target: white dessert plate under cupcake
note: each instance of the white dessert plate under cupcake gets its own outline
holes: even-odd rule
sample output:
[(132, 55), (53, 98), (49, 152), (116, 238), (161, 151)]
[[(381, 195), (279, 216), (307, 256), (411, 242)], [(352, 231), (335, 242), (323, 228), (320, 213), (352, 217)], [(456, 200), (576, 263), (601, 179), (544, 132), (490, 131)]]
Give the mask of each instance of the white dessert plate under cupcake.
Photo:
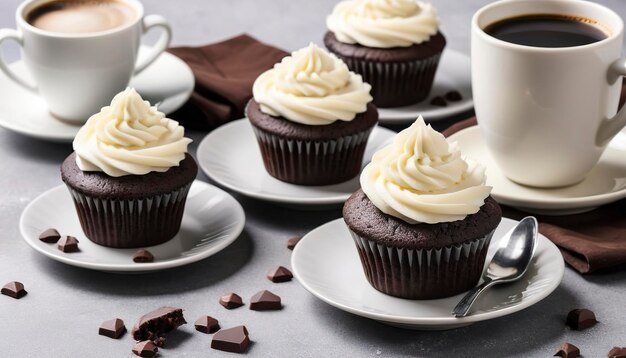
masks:
[(597, 164), (582, 182), (575, 185), (561, 188), (545, 189), (529, 187), (518, 184), (505, 177), (498, 167), (487, 149), (478, 126), (474, 126), (460, 131), (450, 136), (448, 140), (457, 142), (464, 155), (477, 161), (486, 166), (487, 184), (493, 186), (492, 195), (499, 203), (513, 206), (528, 212), (547, 215), (565, 215), (579, 213), (591, 210), (601, 205), (613, 202), (626, 197), (626, 150), (620, 138), (616, 138), (607, 148)]
[[(433, 87), (427, 99), (413, 105), (403, 107), (387, 108), (379, 108), (379, 123), (393, 125), (410, 124), (421, 114), (426, 122), (431, 122), (446, 118), (472, 109), (473, 105), (473, 100), (471, 88), (471, 68), (470, 57), (463, 53), (445, 48), (435, 77)], [(443, 96), (450, 91), (458, 91), (462, 96), (461, 101), (446, 101), (448, 105), (444, 107), (432, 105), (429, 103), (435, 96)]]
[[(327, 206), (341, 204), (355, 191), (360, 187), (358, 176), (349, 181), (339, 184), (323, 186), (305, 186), (286, 183), (278, 180), (269, 175), (265, 169), (259, 148), (251, 126), (247, 119), (241, 119), (221, 126), (210, 133), (200, 142), (197, 151), (198, 163), (204, 173), (217, 183), (225, 187), (250, 197), (286, 206), (304, 208), (315, 206)], [(374, 152), (391, 140), (396, 133), (390, 130), (380, 127), (375, 127), (369, 139), (364, 156), (364, 164), (369, 162)]]
[[(154, 255), (155, 259), (153, 263), (133, 263), (133, 256), (137, 249), (117, 249), (100, 246), (87, 239), (82, 230), (70, 195), (65, 185), (58, 186), (42, 194), (31, 202), (24, 210), (20, 219), (20, 229), (23, 239), (35, 250), (52, 259), (74, 266), (103, 271), (123, 273), (139, 273), (159, 270), (181, 266), (204, 259), (222, 250), (238, 238), (245, 224), (245, 214), (240, 204), (228, 193), (210, 184), (196, 180), (192, 185), (186, 203), (180, 232), (172, 239), (162, 244), (146, 248)], [(38, 238), (40, 233), (49, 228), (56, 228), (61, 235), (69, 235), (78, 237), (80, 252), (64, 253), (57, 249), (56, 244), (42, 243)]]
[[(477, 322), (501, 317), (532, 306), (546, 297), (560, 284), (564, 271), (563, 259), (557, 247), (544, 236), (539, 235), (533, 259), (525, 275), (517, 282), (492, 288), (481, 295), (467, 317), (456, 318), (450, 313), (465, 293), (453, 297), (431, 300), (410, 300), (398, 298), (381, 293), (369, 284), (363, 271), (357, 250), (343, 219), (336, 219), (315, 229), (303, 237), (294, 250), (291, 262), (293, 274), (306, 289), (321, 300), (344, 311), (379, 321), (386, 324), (403, 328), (421, 330), (443, 330), (461, 327)], [(503, 218), (494, 235), (487, 256), (487, 263), (496, 251), (498, 240), (518, 222), (514, 220)]]
[[(71, 142), (81, 126), (58, 120), (49, 113), (45, 101), (40, 97), (9, 80), (4, 74), (0, 74), (0, 126), (23, 135), (45, 140), (57, 142)], [(143, 98), (153, 104), (159, 103), (158, 107), (160, 111), (168, 114), (178, 109), (189, 99), (195, 84), (195, 80), (189, 66), (176, 56), (165, 52), (149, 67), (131, 80), (129, 86), (136, 88)], [(23, 61), (16, 61), (9, 66), (20, 76), (31, 77)], [(139, 55), (140, 59), (146, 52), (146, 47), (142, 46)]]

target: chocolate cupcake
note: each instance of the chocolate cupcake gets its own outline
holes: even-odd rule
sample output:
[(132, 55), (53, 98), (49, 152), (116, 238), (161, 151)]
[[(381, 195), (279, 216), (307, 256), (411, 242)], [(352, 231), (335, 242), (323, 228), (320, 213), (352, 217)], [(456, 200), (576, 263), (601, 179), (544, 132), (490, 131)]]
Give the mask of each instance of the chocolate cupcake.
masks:
[(246, 114), (252, 126), (260, 148), (265, 168), (270, 175), (282, 181), (302, 185), (327, 185), (343, 182), (358, 175), (368, 138), (378, 119), (377, 108), (371, 103), (370, 86), (362, 81), (361, 77), (349, 71), (348, 67), (336, 57), (312, 44), (306, 48), (297, 51), (286, 57), (278, 64), (258, 77), (253, 86), (253, 96), (246, 109)]
[(425, 124), (420, 117), (414, 124), (397, 135), (393, 143), (377, 152), (361, 175), (362, 190), (355, 192), (344, 205), (343, 216), (355, 242), (366, 277), (372, 286), (382, 292), (393, 296), (410, 299), (433, 299), (453, 296), (469, 289), (478, 283), (483, 269), (490, 240), (501, 219), (502, 213), (500, 207), (489, 195), (491, 188), (485, 185), (484, 168), (469, 160), (464, 160), (455, 145), (449, 145), (443, 136)]
[(345, 62), (351, 70), (363, 76), (363, 80), (371, 84), (374, 103), (379, 107), (394, 107), (410, 105), (424, 100), (430, 92), (441, 55), (446, 45), (445, 37), (439, 31), (439, 21), (436, 10), (432, 5), (412, 0), (385, 1), (367, 0), (348, 0), (338, 3), (327, 19), (327, 26), (330, 31), (325, 34), (324, 41), (326, 47)]
[(134, 89), (128, 89), (115, 97), (110, 105), (91, 117), (79, 131), (73, 142), (75, 152), (66, 158), (61, 167), (61, 175), (71, 194), (85, 235), (92, 241), (100, 245), (118, 248), (134, 248), (156, 245), (171, 239), (179, 231), (187, 195), (190, 187), (197, 174), (197, 166), (194, 159), (187, 153), (187, 147), (191, 140), (184, 137), (184, 128), (175, 121), (167, 118), (139, 96)]

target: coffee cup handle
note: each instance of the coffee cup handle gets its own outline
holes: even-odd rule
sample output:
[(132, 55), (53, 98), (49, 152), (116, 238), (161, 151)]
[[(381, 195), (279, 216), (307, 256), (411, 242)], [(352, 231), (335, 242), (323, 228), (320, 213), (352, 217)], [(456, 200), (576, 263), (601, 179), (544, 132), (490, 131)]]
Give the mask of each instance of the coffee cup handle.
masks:
[(172, 32), (170, 25), (165, 18), (159, 15), (147, 15), (142, 20), (142, 29), (144, 34), (153, 28), (158, 27), (162, 28), (163, 32), (157, 42), (149, 51), (148, 55), (141, 60), (137, 62), (133, 73), (136, 75), (143, 71), (159, 57), (167, 48), (171, 42)]
[[(13, 72), (5, 61), (0, 55), (0, 69), (6, 76), (17, 84), (21, 86), (30, 91), (37, 93), (38, 91), (36, 86), (30, 83)], [(23, 38), (20, 32), (12, 29), (0, 29), (0, 48), (5, 40), (12, 40), (18, 43), (23, 48)]]
[[(602, 121), (596, 135), (596, 144), (601, 147), (608, 143), (612, 138), (626, 126), (626, 105), (624, 105), (617, 113), (614, 117)], [(623, 76), (626, 76), (626, 58), (621, 58), (611, 64), (608, 73), (608, 77), (607, 77), (609, 84), (615, 84), (616, 81), (621, 80)]]

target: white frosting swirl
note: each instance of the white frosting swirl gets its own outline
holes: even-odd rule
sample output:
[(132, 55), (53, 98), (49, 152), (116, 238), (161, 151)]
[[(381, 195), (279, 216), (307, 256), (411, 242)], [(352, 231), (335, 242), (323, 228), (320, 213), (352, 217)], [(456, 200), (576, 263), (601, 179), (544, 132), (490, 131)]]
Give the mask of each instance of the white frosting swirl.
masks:
[(272, 68), (259, 76), (253, 84), (253, 97), (260, 105), (261, 111), (273, 116), (281, 116), (291, 121), (309, 125), (328, 125), (338, 120), (347, 121), (353, 120), (357, 114), (366, 111), (368, 102), (372, 101), (370, 94), (371, 86), (363, 81), (360, 75), (350, 72), (346, 64), (335, 56), (313, 44), (294, 52)]
[(340, 42), (352, 44), (357, 43), (364, 46), (376, 48), (407, 47), (415, 44), (419, 44), (426, 41), (438, 32), (439, 20), (436, 9), (432, 5), (414, 0), (347, 0), (337, 4), (332, 13), (326, 20), (327, 26), (335, 35)]
[(84, 171), (101, 171), (112, 177), (118, 177), (128, 175), (142, 175), (151, 172), (165, 172), (170, 168), (178, 165), (185, 157), (190, 139), (184, 137), (184, 128), (177, 122), (167, 118), (148, 102), (143, 100), (135, 90), (129, 88), (114, 97), (110, 106), (103, 107), (100, 112), (91, 116), (85, 124), (79, 131), (73, 142), (78, 167)]
[(421, 116), (410, 127), (397, 134), (392, 143), (375, 153), (371, 162), (362, 172), (360, 179), (362, 189), (375, 206), (386, 214), (399, 218), (410, 224), (421, 222), (430, 224), (462, 220), (468, 215), (477, 213), (490, 193), (491, 187), (485, 186), (485, 168), (472, 161), (463, 159), (456, 143), (449, 144), (443, 135), (425, 124)]

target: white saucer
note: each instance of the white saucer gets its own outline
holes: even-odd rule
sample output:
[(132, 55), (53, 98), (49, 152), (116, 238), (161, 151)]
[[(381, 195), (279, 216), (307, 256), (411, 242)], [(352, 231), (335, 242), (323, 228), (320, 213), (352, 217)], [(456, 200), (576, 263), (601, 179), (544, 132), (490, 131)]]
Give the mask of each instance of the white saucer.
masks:
[[(55, 142), (71, 142), (80, 127), (57, 119), (48, 112), (45, 101), (37, 95), (26, 90), (7, 78), (4, 74), (0, 74), (0, 126), (12, 131), (28, 136)], [(131, 79), (129, 86), (135, 87), (142, 97), (154, 104), (161, 102), (158, 107), (160, 111), (168, 114), (178, 109), (189, 99), (195, 84), (195, 80), (189, 66), (179, 58), (169, 53), (163, 53), (151, 66), (137, 76)], [(23, 61), (17, 61), (8, 66), (19, 75), (30, 78), (30, 75)], [(140, 49), (139, 58), (146, 54), (144, 46)]]
[[(187, 199), (180, 232), (172, 239), (165, 243), (148, 248), (155, 258), (153, 263), (134, 263), (132, 258), (137, 249), (117, 249), (100, 246), (87, 239), (82, 230), (70, 195), (65, 185), (58, 186), (40, 195), (25, 208), (20, 219), (20, 230), (24, 240), (37, 251), (55, 260), (71, 265), (95, 270), (124, 273), (136, 273), (160, 270), (185, 265), (208, 257), (220, 251), (237, 239), (244, 227), (245, 217), (242, 207), (231, 195), (212, 185), (196, 180), (192, 185)], [(55, 244), (42, 243), (37, 237), (47, 228), (56, 228), (61, 235), (72, 235), (79, 239), (80, 252), (72, 253), (64, 253), (58, 250)]]
[[(342, 203), (360, 186), (358, 176), (351, 180), (343, 183), (325, 186), (304, 186), (291, 184), (280, 181), (270, 176), (265, 170), (259, 148), (251, 126), (247, 119), (241, 119), (222, 126), (209, 133), (200, 143), (197, 150), (197, 157), (199, 165), (206, 175), (219, 184), (225, 187), (247, 196), (288, 206), (303, 208), (318, 205), (334, 205)], [(369, 139), (364, 157), (364, 164), (369, 162), (374, 152), (389, 141), (397, 133), (381, 127), (375, 127)]]
[[(410, 124), (421, 114), (426, 122), (431, 122), (446, 118), (473, 109), (473, 100), (471, 88), (471, 68), (470, 57), (463, 53), (448, 49), (445, 49), (443, 53), (434, 81), (433, 87), (427, 99), (419, 103), (405, 107), (387, 108), (379, 108), (379, 120), (381, 124), (397, 125), (404, 124)], [(437, 96), (444, 96), (447, 92), (457, 90), (462, 96), (462, 100), (457, 102), (447, 101), (447, 107), (434, 106), (430, 104), (431, 99)]]
[(499, 203), (516, 207), (528, 212), (549, 215), (565, 215), (589, 211), (601, 205), (616, 201), (626, 197), (626, 151), (621, 150), (611, 143), (606, 150), (595, 167), (582, 182), (568, 187), (552, 189), (542, 189), (525, 186), (512, 182), (501, 173), (485, 145), (478, 125), (460, 131), (450, 136), (448, 140), (458, 142), (461, 150), (466, 156), (473, 159), (486, 166), (487, 184), (493, 186), (492, 195)]
[[(292, 255), (291, 263), (293, 274), (306, 289), (321, 300), (342, 310), (387, 324), (403, 328), (423, 330), (441, 330), (461, 327), (477, 322), (507, 315), (531, 306), (546, 297), (560, 284), (564, 271), (563, 258), (555, 245), (542, 235), (539, 235), (535, 254), (530, 266), (522, 279), (512, 284), (499, 286), (486, 291), (477, 301), (467, 317), (457, 319), (450, 313), (464, 294), (438, 300), (406, 300), (384, 294), (374, 289), (368, 282), (363, 271), (357, 250), (343, 219), (337, 219), (321, 226), (308, 233), (296, 246)], [(518, 223), (514, 220), (503, 218), (494, 235), (487, 257), (488, 263), (497, 248), (497, 243), (508, 230)]]

